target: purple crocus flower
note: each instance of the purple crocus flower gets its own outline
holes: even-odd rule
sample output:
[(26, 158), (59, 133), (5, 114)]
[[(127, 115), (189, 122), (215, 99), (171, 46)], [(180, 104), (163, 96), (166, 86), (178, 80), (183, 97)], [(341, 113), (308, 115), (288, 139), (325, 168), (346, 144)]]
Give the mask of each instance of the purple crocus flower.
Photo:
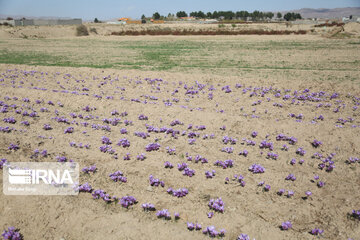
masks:
[(283, 222), (281, 225), (281, 229), (283, 230), (287, 230), (293, 227), (292, 226), (292, 225), (290, 221), (285, 221), (287, 222)]

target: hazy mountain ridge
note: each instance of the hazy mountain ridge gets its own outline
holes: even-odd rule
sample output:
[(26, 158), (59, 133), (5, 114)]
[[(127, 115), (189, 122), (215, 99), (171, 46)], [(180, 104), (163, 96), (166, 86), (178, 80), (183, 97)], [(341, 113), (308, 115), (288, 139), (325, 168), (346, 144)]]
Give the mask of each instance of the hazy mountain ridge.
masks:
[(346, 8), (335, 8), (331, 9), (323, 8), (316, 9), (310, 8), (304, 8), (296, 10), (284, 11), (282, 11), (282, 13), (293, 12), (300, 13), (303, 18), (338, 18), (347, 17), (351, 15), (360, 15), (360, 7), (348, 7)]

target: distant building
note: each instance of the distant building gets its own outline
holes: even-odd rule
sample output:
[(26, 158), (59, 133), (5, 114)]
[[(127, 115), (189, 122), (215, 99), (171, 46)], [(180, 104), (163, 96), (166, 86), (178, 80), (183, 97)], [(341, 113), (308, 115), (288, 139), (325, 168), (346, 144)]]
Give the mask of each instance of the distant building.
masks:
[(343, 17), (342, 20), (344, 22), (360, 22), (360, 15), (351, 15), (348, 17)]
[(42, 26), (61, 25), (78, 25), (82, 24), (82, 19), (18, 19), (14, 20), (0, 20), (0, 24), (1, 22), (2, 24), (6, 22), (14, 26)]

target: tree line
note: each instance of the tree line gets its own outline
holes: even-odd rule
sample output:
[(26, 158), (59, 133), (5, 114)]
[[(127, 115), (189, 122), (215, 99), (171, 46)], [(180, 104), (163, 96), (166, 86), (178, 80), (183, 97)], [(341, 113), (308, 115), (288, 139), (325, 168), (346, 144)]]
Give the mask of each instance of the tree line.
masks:
[[(275, 16), (273, 12), (263, 12), (255, 10), (252, 13), (247, 11), (239, 11), (235, 12), (231, 11), (219, 11), (209, 12), (205, 13), (201, 11), (197, 11), (191, 12), (189, 14), (184, 11), (179, 11), (175, 14), (169, 13), (167, 17), (163, 16), (156, 12), (151, 17), (156, 20), (161, 19), (169, 19), (177, 17), (177, 18), (186, 17), (193, 17), (203, 19), (223, 19), (227, 20), (240, 19), (245, 21), (247, 20), (258, 21), (271, 19)], [(282, 17), (287, 21), (292, 21), (298, 19), (303, 19), (299, 13), (288, 12), (283, 16), (279, 11), (276, 15), (278, 19), (282, 19)], [(141, 19), (146, 19), (145, 15), (141, 15)]]

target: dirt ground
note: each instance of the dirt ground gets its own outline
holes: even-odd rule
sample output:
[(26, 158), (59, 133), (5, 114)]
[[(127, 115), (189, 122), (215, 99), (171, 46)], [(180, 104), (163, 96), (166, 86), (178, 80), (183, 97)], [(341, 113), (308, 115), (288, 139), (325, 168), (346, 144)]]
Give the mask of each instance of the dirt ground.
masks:
[[(55, 162), (57, 156), (64, 156), (79, 163), (81, 168), (96, 164), (97, 172), (89, 174), (80, 173), (80, 184), (87, 182), (95, 189), (103, 189), (112, 196), (122, 197), (130, 195), (135, 197), (138, 203), (126, 209), (114, 202), (107, 204), (101, 199), (94, 200), (91, 194), (82, 192), (77, 196), (7, 196), (2, 193), (2, 178), (0, 178), (0, 230), (13, 226), (19, 228), (25, 239), (206, 239), (210, 236), (187, 228), (187, 222), (200, 223), (204, 229), (209, 226), (227, 230), (223, 239), (236, 239), (242, 232), (257, 240), (272, 239), (319, 239), (308, 232), (315, 228), (323, 229), (322, 239), (360, 239), (360, 221), (350, 216), (353, 209), (360, 210), (360, 160), (348, 164), (349, 158), (360, 158), (360, 90), (358, 45), (334, 40), (324, 40), (319, 36), (307, 36), (306, 40), (309, 44), (323, 41), (334, 49), (309, 52), (301, 53), (302, 45), (292, 45), (293, 49), (279, 55), (286, 61), (286, 54), (303, 54), (302, 64), (308, 59), (311, 68), (275, 68), (255, 67), (261, 54), (257, 50), (249, 61), (249, 68), (219, 69), (213, 68), (184, 70), (182, 65), (169, 70), (147, 71), (143, 69), (121, 69), (0, 64), (1, 127), (13, 128), (11, 132), (0, 131), (0, 157), (10, 162), (30, 161)], [(148, 126), (178, 130), (179, 134), (149, 132), (146, 139), (136, 136), (134, 132), (146, 132)], [(208, 207), (209, 200), (221, 197), (226, 207), (223, 213), (215, 212)], [(185, 197), (177, 198), (166, 192), (170, 186), (174, 189), (187, 188), (189, 193)], [(250, 36), (245, 38), (256, 47), (275, 38)], [(126, 183), (113, 182), (108, 175), (118, 170), (122, 171), (127, 179)], [(114, 154), (101, 152), (102, 136), (109, 137)], [(177, 165), (185, 162), (196, 174), (190, 178), (177, 169)], [(156, 211), (168, 208), (172, 220), (157, 219)], [(165, 187), (149, 186), (149, 174), (165, 182)], [(24, 39), (14, 39), (12, 48), (28, 50)], [(276, 140), (279, 133), (298, 139), (295, 144)], [(249, 171), (251, 164), (259, 164), (265, 168), (265, 173), (255, 174)], [(223, 161), (233, 159), (233, 166), (225, 169), (213, 164), (218, 160)], [(49, 151), (47, 157), (30, 158), (36, 149)], [(144, 203), (152, 203), (157, 208), (155, 212), (147, 212), (140, 207)], [(144, 148), (155, 141), (160, 144), (160, 150), (148, 152)], [(116, 144), (124, 137), (132, 143), (127, 149)], [(103, 122), (105, 118), (121, 118), (116, 126)], [(259, 147), (263, 140), (273, 143), (273, 150)], [(90, 149), (70, 146), (70, 142), (90, 144)], [(290, 230), (281, 230), (280, 225), (289, 220), (293, 226)], [(222, 142), (225, 136), (238, 140), (233, 145)], [(189, 144), (189, 132), (197, 134), (195, 144)], [(208, 163), (194, 162), (196, 154), (206, 158)], [(245, 186), (233, 178), (234, 174), (244, 176)], [(19, 151), (7, 150), (11, 142), (20, 146)], [(69, 124), (53, 120), (55, 116), (68, 118)], [(291, 42), (298, 36), (284, 36), (280, 41)], [(205, 171), (216, 170), (214, 178), (206, 178)], [(15, 124), (4, 122), (9, 116), (17, 119)], [(170, 155), (165, 147), (176, 148), (176, 154)], [(3, 49), (13, 40), (1, 39)], [(24, 111), (37, 113), (37, 117), (24, 116)], [(315, 138), (323, 143), (317, 147), (311, 146)], [(127, 112), (128, 116), (112, 115), (114, 109), (120, 113)], [(166, 160), (175, 166), (171, 169), (163, 167)], [(277, 160), (266, 157), (269, 152), (277, 154)], [(295, 181), (284, 180), (290, 174), (297, 176)], [(302, 147), (306, 152), (303, 157), (295, 152)], [(135, 158), (143, 152), (147, 158), (142, 161)], [(63, 132), (69, 127), (73, 127), (75, 132), (68, 134)], [(199, 43), (206, 42), (209, 38), (196, 37)], [(54, 37), (49, 42), (55, 45), (60, 38)], [(336, 58), (341, 67), (337, 68), (331, 58)], [(89, 112), (82, 109), (87, 106), (97, 109)], [(44, 130), (44, 124), (50, 124), (53, 130)], [(175, 119), (184, 124), (170, 126)], [(232, 153), (222, 151), (225, 147), (234, 149)], [(120, 134), (121, 128), (127, 128), (128, 134)], [(312, 191), (311, 197), (305, 198), (305, 191)], [(314, 157), (315, 152), (324, 155), (321, 159)], [(281, 189), (287, 190), (281, 197), (277, 192)], [(102, 130), (100, 126), (109, 126), (111, 131)], [(247, 157), (238, 154), (244, 150), (248, 151)], [(272, 186), (268, 192), (263, 189), (266, 184)], [(287, 197), (288, 190), (294, 191), (294, 196)], [(138, 120), (142, 113), (149, 120)], [(180, 219), (175, 220), (174, 212), (180, 213)], [(131, 160), (122, 160), (128, 152)], [(319, 181), (325, 182), (324, 187), (318, 187)], [(326, 64), (333, 64), (329, 69), (323, 69)], [(255, 137), (250, 136), (254, 130), (259, 134)], [(207, 216), (208, 212), (214, 212), (212, 219)], [(343, 64), (349, 56), (351, 64)], [(319, 167), (323, 160), (325, 164), (324, 170)], [(30, 125), (25, 127), (22, 121), (28, 121)], [(255, 141), (255, 146), (249, 145), (249, 140)], [(193, 156), (193, 161), (188, 161), (187, 155)], [(131, 125), (126, 125), (125, 120), (133, 121)], [(205, 125), (204, 131), (195, 127)], [(164, 37), (161, 41), (169, 41), (170, 37)], [(140, 39), (127, 37), (128, 41)], [(291, 159), (296, 159), (296, 164), (291, 164)], [(332, 171), (328, 164), (336, 166)], [(252, 56), (250, 48), (246, 54)], [(56, 48), (48, 48), (51, 53)]]

